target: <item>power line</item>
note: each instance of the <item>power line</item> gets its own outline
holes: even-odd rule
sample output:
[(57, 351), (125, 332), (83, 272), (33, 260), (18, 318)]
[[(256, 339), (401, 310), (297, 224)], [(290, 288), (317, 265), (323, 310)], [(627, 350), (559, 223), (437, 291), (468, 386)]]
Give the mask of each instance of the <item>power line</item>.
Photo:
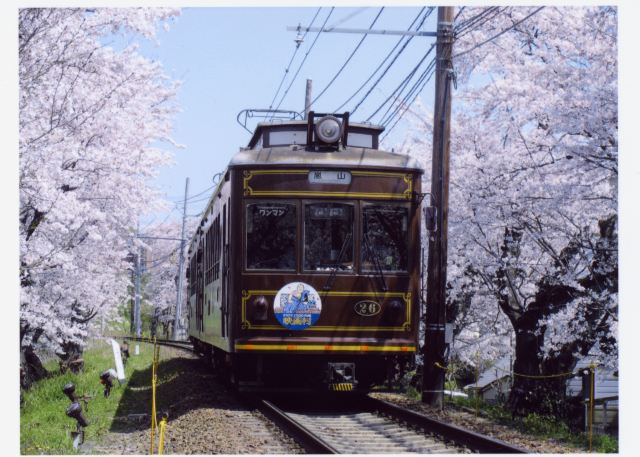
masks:
[(406, 105), (403, 111), (390, 128), (386, 130), (385, 134), (381, 137), (380, 141), (384, 140), (396, 126), (400, 121), (413, 103), (414, 103), (418, 96), (422, 91), (433, 75), (433, 71), (426, 79), (423, 83), (421, 87), (417, 91), (410, 102)]
[[(314, 98), (310, 104), (311, 107), (327, 90), (331, 86), (347, 65), (353, 57), (360, 47), (368, 35), (366, 32), (349, 56), (338, 71), (329, 82), (321, 92)], [(371, 30), (379, 18), (383, 11), (385, 7), (382, 7), (370, 25), (368, 30)]]
[[(187, 198), (187, 201), (190, 201), (195, 198), (202, 195), (207, 192), (211, 191), (215, 188), (217, 184), (215, 184)], [(184, 198), (170, 198), (170, 201), (175, 202), (173, 203), (179, 204), (184, 202)]]
[(501, 9), (498, 7), (494, 7), (496, 8), (485, 15), (480, 20), (474, 21), (474, 23), (464, 27), (462, 27), (458, 30), (455, 30), (455, 34), (456, 40), (478, 29), (488, 22), (493, 20), (499, 15), (511, 8), (505, 7)]
[[(326, 28), (330, 30), (345, 22), (350, 19), (366, 10), (368, 8), (364, 7), (362, 7), (357, 10), (356, 11), (349, 14), (345, 17), (339, 21), (330, 26)], [(310, 24), (310, 28), (312, 25), (314, 24)]]
[(400, 90), (405, 87), (408, 82), (413, 76), (418, 69), (426, 59), (434, 48), (436, 43), (433, 43), (429, 49), (412, 70), (403, 80), (389, 96), (385, 100), (366, 120), (369, 121), (389, 102), (396, 92)]
[(452, 58), (456, 58), (471, 52), (476, 49), (484, 45), (485, 44), (494, 40), (508, 31), (514, 28), (537, 13), (545, 7), (543, 6), (538, 8), (534, 11), (522, 19), (513, 24), (509, 27), (503, 30), (497, 34), (467, 50), (461, 52), (454, 55)]
[[(399, 56), (403, 53), (407, 46), (412, 40), (414, 36), (411, 36), (404, 44), (392, 60), (387, 66), (383, 72), (369, 89), (361, 100), (357, 104), (351, 112), (351, 114), (355, 113), (361, 105), (371, 93), (373, 90), (393, 65)], [(426, 15), (424, 17), (421, 23), (418, 27), (418, 30), (427, 18), (435, 8), (430, 8)]]
[(491, 7), (483, 9), (478, 13), (471, 17), (466, 19), (459, 23), (454, 27), (454, 31), (458, 37), (459, 35), (471, 28), (476, 24), (482, 20), (482, 18), (488, 16), (495, 11), (500, 9), (498, 7)]
[[(286, 68), (285, 69), (284, 74), (277, 89), (269, 106), (270, 111), (272, 107), (289, 72), (292, 63), (300, 47), (300, 45), (304, 40), (308, 32), (306, 30), (301, 40), (296, 42), (296, 46), (292, 56)], [(318, 15), (322, 8), (321, 6), (316, 12), (311, 22), (312, 26)]]
[[(435, 59), (434, 57), (420, 76), (400, 102), (396, 103), (393, 112), (386, 118), (382, 118), (381, 125), (387, 127), (404, 107), (403, 113), (413, 102), (421, 92), (422, 90), (433, 75), (435, 67)], [(407, 101), (413, 96), (414, 96), (411, 102)], [(387, 111), (388, 112), (393, 105), (391, 105)]]
[[(396, 97), (393, 103), (390, 104), (385, 112), (381, 117), (380, 124), (384, 126), (388, 125), (392, 119), (396, 116), (398, 112), (406, 102), (415, 92), (418, 87), (427, 76), (430, 71), (435, 67), (435, 58), (433, 58), (427, 67), (413, 84), (407, 93), (403, 96), (402, 100), (398, 102), (400, 95), (404, 90), (404, 86)], [(387, 114), (392, 110), (391, 114), (387, 117)]]
[[(338, 112), (357, 95), (376, 74), (378, 72), (400, 44), (406, 37), (402, 36), (396, 43), (379, 65), (352, 95), (336, 109), (332, 112)], [(411, 30), (411, 29), (418, 20), (426, 8), (427, 7), (423, 7), (416, 16), (412, 22), (409, 26), (407, 30)], [(418, 31), (426, 19), (427, 15), (423, 19), (419, 26), (415, 29)]]
[[(308, 56), (311, 51), (315, 45), (322, 32), (318, 31), (312, 43), (306, 53), (298, 68), (289, 85), (285, 91), (276, 108), (278, 110), (285, 98), (298, 75)], [(321, 28), (322, 29), (325, 27), (328, 20), (331, 16), (335, 8), (336, 7), (332, 7), (324, 21), (324, 22)]]

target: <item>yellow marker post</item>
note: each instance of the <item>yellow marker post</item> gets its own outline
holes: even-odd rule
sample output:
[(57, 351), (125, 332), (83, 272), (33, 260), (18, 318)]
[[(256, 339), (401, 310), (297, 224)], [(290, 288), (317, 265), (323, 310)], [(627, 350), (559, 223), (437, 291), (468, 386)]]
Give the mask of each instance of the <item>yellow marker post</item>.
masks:
[(166, 424), (166, 419), (167, 418), (163, 417), (160, 422), (160, 432), (158, 451), (158, 455), (163, 455), (164, 447), (164, 439)]
[(155, 436), (155, 431), (157, 427), (156, 408), (156, 377), (157, 363), (159, 356), (159, 348), (157, 345), (156, 339), (154, 336), (153, 342), (154, 346), (153, 347), (152, 374), (152, 401), (151, 422), (150, 445), (150, 455), (154, 454)]

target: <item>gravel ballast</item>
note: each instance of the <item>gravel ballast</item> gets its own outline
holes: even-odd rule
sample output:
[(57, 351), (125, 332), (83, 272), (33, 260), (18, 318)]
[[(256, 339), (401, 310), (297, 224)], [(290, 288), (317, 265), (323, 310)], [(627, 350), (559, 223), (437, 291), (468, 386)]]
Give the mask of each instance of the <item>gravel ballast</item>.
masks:
[(580, 451), (576, 449), (551, 440), (545, 440), (541, 438), (528, 435), (513, 429), (505, 425), (499, 424), (491, 420), (448, 405), (442, 410), (424, 404), (416, 400), (412, 400), (401, 394), (389, 393), (370, 393), (372, 397), (390, 402), (402, 407), (425, 414), (430, 417), (462, 427), (524, 448), (534, 453), (575, 453)]
[[(218, 380), (207, 366), (195, 356), (183, 350), (162, 347), (159, 367), (156, 400), (158, 413), (168, 412), (164, 450), (164, 454), (295, 454), (304, 452), (298, 445), (258, 411), (240, 403), (234, 395)], [(134, 373), (130, 379), (109, 432), (106, 436), (92, 438), (87, 435), (87, 442), (81, 446), (80, 452), (86, 454), (149, 454), (150, 445), (151, 373), (148, 369), (142, 373)], [(158, 439), (156, 434), (156, 454)]]

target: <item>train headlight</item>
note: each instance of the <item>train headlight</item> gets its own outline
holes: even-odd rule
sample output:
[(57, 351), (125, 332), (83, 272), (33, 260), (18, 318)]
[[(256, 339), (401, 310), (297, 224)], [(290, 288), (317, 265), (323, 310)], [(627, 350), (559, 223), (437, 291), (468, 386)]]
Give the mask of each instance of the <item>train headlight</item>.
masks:
[(342, 134), (342, 123), (336, 117), (332, 116), (325, 116), (318, 121), (315, 126), (315, 131), (318, 138), (322, 141), (326, 143), (333, 143), (337, 142), (340, 138)]
[(396, 322), (402, 315), (404, 307), (403, 303), (397, 299), (392, 299), (387, 305), (384, 314), (384, 319), (388, 322)]
[(256, 297), (253, 301), (253, 319), (257, 321), (267, 321), (269, 303), (267, 299), (261, 295)]

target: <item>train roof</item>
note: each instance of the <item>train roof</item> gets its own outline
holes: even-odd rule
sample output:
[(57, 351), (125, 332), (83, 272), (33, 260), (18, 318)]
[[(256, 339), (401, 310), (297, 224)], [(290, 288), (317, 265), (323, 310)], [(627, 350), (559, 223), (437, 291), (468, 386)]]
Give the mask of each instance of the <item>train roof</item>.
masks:
[(407, 155), (367, 148), (349, 147), (339, 151), (327, 152), (312, 152), (305, 150), (304, 146), (297, 145), (281, 146), (261, 149), (245, 149), (238, 152), (231, 159), (228, 167), (235, 167), (257, 165), (298, 166), (304, 166), (378, 168), (407, 169), (424, 172), (417, 160)]
[(384, 129), (383, 126), (366, 123), (347, 122), (348, 127), (347, 146), (337, 150), (325, 151), (315, 151), (306, 149), (308, 121), (287, 120), (289, 121), (259, 122), (247, 147), (242, 149), (232, 157), (228, 167), (257, 165), (342, 167), (407, 169), (421, 172), (422, 168), (418, 161), (406, 155), (379, 150), (379, 136)]

